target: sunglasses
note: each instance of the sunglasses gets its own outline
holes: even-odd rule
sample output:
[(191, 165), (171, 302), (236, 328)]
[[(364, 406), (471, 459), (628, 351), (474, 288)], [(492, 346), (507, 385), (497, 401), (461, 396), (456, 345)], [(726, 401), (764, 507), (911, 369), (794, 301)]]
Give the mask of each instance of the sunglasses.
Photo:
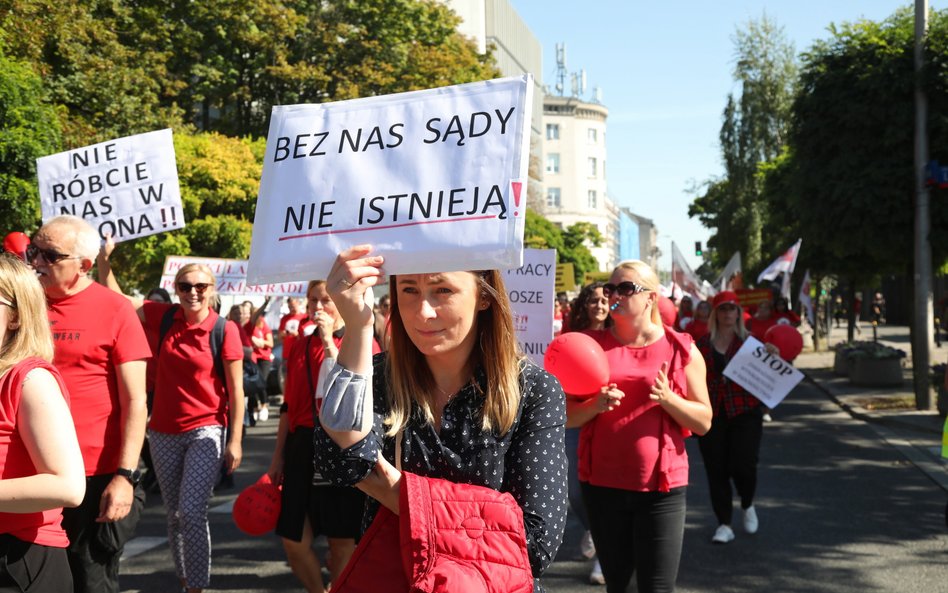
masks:
[(607, 298), (609, 298), (615, 293), (622, 297), (628, 297), (642, 292), (646, 292), (648, 289), (631, 281), (624, 281), (617, 284), (608, 283), (602, 286), (603, 295)]
[(25, 254), (27, 262), (31, 262), (41, 256), (46, 263), (53, 265), (66, 259), (79, 259), (79, 256), (73, 256), (57, 252), (53, 250), (40, 248), (33, 244), (31, 244), (26, 247)]
[(193, 289), (199, 294), (203, 294), (208, 288), (211, 285), (207, 283), (196, 283), (194, 284), (186, 282), (178, 282), (176, 285), (179, 292), (184, 293), (190, 293)]

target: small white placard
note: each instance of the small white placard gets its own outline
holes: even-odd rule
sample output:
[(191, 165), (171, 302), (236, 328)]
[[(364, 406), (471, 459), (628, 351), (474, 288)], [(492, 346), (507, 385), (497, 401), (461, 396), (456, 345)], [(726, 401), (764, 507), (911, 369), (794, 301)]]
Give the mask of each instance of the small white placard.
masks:
[(556, 273), (556, 249), (525, 249), (523, 266), (505, 272), (504, 279), (511, 305), (516, 336), (522, 350), (531, 360), (542, 368), (546, 349), (552, 339), (554, 292)]
[(354, 245), (371, 244), (375, 254), (385, 256), (384, 271), (391, 274), (518, 268), (522, 263), (530, 139), (532, 76), (527, 75), (455, 86), (323, 104), (273, 107), (252, 237), (247, 281), (258, 284), (327, 277), (338, 253)]
[(204, 257), (176, 256), (167, 256), (165, 262), (159, 286), (174, 294), (174, 279), (179, 270), (185, 265), (192, 263), (202, 264), (208, 266), (214, 274), (217, 282), (217, 291), (219, 295), (234, 296), (305, 296), (308, 280), (302, 280), (264, 285), (247, 285), (247, 260)]
[(768, 352), (760, 341), (749, 336), (724, 370), (723, 375), (737, 383), (771, 409), (775, 408), (798, 383), (804, 378), (803, 374), (778, 356)]
[(171, 129), (165, 129), (121, 138), (44, 157), (37, 159), (37, 173), (43, 221), (65, 214), (74, 215), (86, 220), (104, 237), (109, 234), (118, 242), (183, 228), (185, 224), (182, 206)]

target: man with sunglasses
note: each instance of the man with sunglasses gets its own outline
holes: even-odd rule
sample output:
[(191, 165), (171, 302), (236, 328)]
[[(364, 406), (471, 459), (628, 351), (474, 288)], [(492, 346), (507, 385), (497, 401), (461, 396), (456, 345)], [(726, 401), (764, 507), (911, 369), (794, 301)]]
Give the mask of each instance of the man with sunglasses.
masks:
[(89, 276), (99, 250), (100, 236), (86, 221), (74, 216), (59, 216), (50, 220), (38, 230), (26, 252), (27, 262), (34, 268), (47, 296), (49, 317), (55, 346), (54, 363), (62, 374), (70, 394), (72, 416), (76, 426), (87, 479), (85, 496), (80, 507), (63, 511), (63, 526), (69, 538), (68, 556), (76, 593), (118, 593), (118, 568), (122, 547), (108, 544), (109, 524), (121, 521), (129, 515), (140, 474), (137, 470), (146, 422), (145, 360), (152, 356), (142, 327), (133, 308), (124, 297), (93, 281)]

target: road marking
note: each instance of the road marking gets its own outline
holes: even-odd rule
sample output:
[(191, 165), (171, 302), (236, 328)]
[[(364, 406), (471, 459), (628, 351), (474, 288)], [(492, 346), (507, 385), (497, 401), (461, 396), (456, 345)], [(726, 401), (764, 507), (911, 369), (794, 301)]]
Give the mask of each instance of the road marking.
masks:
[(168, 542), (166, 537), (141, 536), (133, 538), (126, 543), (120, 560), (127, 560), (146, 552)]

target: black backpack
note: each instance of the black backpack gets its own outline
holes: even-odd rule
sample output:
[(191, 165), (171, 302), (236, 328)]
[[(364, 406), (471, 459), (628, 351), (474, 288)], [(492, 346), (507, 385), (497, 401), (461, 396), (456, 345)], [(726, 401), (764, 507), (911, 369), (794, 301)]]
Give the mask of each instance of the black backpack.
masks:
[[(225, 330), (227, 320), (219, 315), (209, 336), (210, 347), (214, 362), (215, 371), (224, 387), (225, 393), (227, 392), (227, 385), (222, 352)], [(160, 324), (158, 346), (158, 353), (160, 353), (161, 346), (174, 321), (174, 316), (180, 305), (172, 305), (163, 315)]]

